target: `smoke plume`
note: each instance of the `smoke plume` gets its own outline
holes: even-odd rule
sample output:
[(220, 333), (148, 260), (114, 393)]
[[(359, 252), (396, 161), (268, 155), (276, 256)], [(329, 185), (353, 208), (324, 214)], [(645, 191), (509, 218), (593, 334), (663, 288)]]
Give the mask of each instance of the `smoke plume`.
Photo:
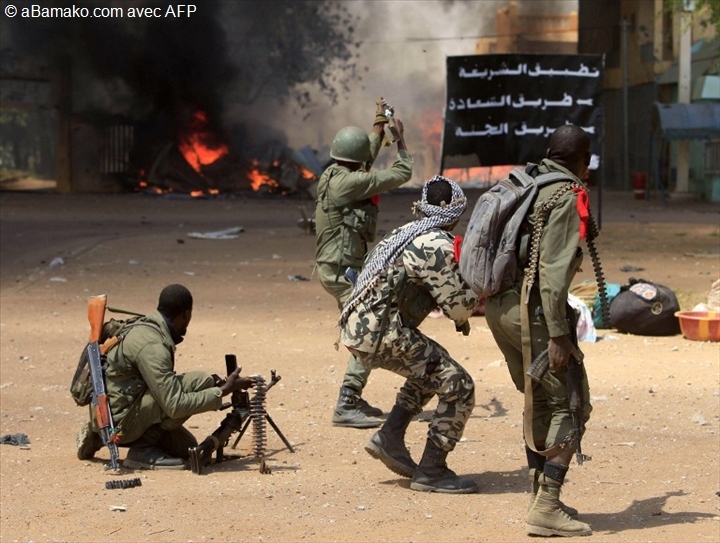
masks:
[[(448, 56), (474, 54), (478, 37), (494, 35), (496, 10), (508, 4), (503, 0), (401, 0), (341, 2), (357, 19), (346, 23), (353, 26), (353, 40), (358, 43), (356, 77), (345, 89), (341, 88), (335, 104), (313, 84), (304, 86), (310, 101), (301, 108), (293, 101), (279, 102), (275, 96), (264, 96), (247, 106), (238, 97), (244, 83), (238, 69), (243, 60), (228, 42), (263, 32), (263, 28), (247, 26), (248, 14), (270, 9), (265, 0), (237, 1), (202, 0), (192, 17), (132, 19), (125, 18), (85, 19), (2, 18), (0, 69), (7, 72), (26, 72), (41, 68), (72, 70), (73, 114), (89, 117), (121, 115), (138, 124), (147, 139), (169, 140), (191, 122), (194, 109), (202, 109), (213, 126), (236, 149), (275, 140), (297, 149), (308, 145), (324, 154), (337, 130), (350, 124), (370, 129), (375, 109), (375, 99), (381, 96), (394, 106), (406, 129), (405, 139), (415, 159), (413, 182), (419, 183), (438, 172), (445, 83), (445, 63)], [(123, 8), (164, 5), (150, 0), (113, 0), (103, 3), (78, 1), (51, 3), (55, 6), (103, 6)], [(524, 1), (519, 3), (550, 8), (558, 2)], [(292, 20), (268, 20), (267, 24), (293, 26)], [(378, 166), (392, 159), (393, 152), (384, 151)], [(576, 6), (576, 2), (559, 2), (565, 11)], [(18, 1), (18, 10), (32, 6), (32, 1)]]

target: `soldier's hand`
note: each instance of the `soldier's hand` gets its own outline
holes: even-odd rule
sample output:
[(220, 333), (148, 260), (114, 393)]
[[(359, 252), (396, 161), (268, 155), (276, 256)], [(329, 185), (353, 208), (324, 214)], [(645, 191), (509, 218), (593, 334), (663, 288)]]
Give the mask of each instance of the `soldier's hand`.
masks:
[(225, 381), (220, 387), (223, 396), (236, 391), (243, 390), (254, 387), (256, 383), (255, 377), (241, 377), (240, 374), (242, 367), (238, 367), (229, 375), (227, 377)]
[(375, 119), (373, 123), (375, 125), (382, 124), (380, 125), (389, 123), (386, 115), (385, 110), (384, 101), (382, 97), (375, 100), (376, 106), (377, 106)]
[(571, 356), (578, 361), (582, 361), (584, 356), (582, 352), (573, 342), (568, 334), (550, 339), (548, 345), (549, 367), (550, 371), (554, 371), (566, 367)]
[(256, 377), (252, 376), (248, 377), (242, 377), (237, 381), (236, 385), (239, 390), (246, 390), (252, 388), (256, 385), (257, 381)]

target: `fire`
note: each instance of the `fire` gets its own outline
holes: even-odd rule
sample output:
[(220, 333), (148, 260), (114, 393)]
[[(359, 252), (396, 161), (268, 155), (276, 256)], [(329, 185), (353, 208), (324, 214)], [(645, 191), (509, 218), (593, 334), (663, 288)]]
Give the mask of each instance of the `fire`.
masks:
[(300, 171), (300, 175), (305, 179), (312, 180), (316, 178), (317, 177), (314, 173), (307, 169), (300, 167), (299, 169)]
[(507, 166), (496, 166), (465, 168), (455, 168), (445, 169), (443, 175), (459, 183), (478, 184), (485, 186), (493, 185), (502, 179), (506, 178), (511, 170), (516, 166), (509, 165)]
[(251, 184), (252, 189), (256, 191), (260, 190), (261, 186), (266, 185), (273, 189), (279, 188), (279, 184), (267, 174), (261, 172), (259, 166), (259, 161), (253, 158), (251, 170), (246, 174)]
[(219, 189), (209, 188), (204, 190), (194, 190), (189, 193), (192, 198), (203, 198), (207, 196), (214, 196), (219, 194)]
[(145, 191), (149, 191), (153, 192), (157, 194), (161, 194), (162, 192), (161, 188), (155, 187), (151, 187), (145, 180), (141, 180), (138, 185), (139, 187)]
[(189, 133), (182, 136), (178, 146), (181, 153), (194, 170), (200, 173), (202, 166), (211, 164), (220, 158), (228, 154), (228, 149), (226, 145), (217, 141), (216, 137), (210, 129), (206, 113), (201, 110), (197, 110), (194, 114), (190, 126)]

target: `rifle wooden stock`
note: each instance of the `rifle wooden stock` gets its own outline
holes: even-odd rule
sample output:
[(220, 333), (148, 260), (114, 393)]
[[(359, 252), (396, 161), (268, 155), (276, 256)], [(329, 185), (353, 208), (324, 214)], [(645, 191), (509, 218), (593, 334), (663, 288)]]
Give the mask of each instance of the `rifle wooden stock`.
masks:
[(109, 337), (104, 343), (100, 345), (100, 349), (101, 355), (106, 355), (112, 347), (118, 344), (119, 340), (117, 336)]
[(90, 334), (89, 343), (99, 342), (101, 336), (105, 313), (107, 297), (106, 295), (99, 295), (89, 298), (87, 310), (88, 319), (90, 326)]
[(99, 428), (106, 428), (112, 426), (111, 416), (109, 407), (109, 403), (105, 394), (101, 395), (103, 396), (98, 396), (97, 400), (97, 404), (94, 408), (96, 421)]

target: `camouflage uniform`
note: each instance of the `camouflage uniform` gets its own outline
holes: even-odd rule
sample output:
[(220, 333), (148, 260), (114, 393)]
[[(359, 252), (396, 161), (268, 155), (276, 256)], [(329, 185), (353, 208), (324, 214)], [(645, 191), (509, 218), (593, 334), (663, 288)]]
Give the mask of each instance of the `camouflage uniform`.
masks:
[[(412, 171), (412, 159), (405, 149), (399, 151), (391, 168), (371, 172), (360, 170), (354, 172), (339, 164), (333, 164), (326, 169), (319, 180), (315, 216), (317, 237), (316, 256), (317, 269), (322, 287), (335, 298), (340, 310), (351, 293), (353, 286), (344, 274), (349, 268), (360, 271), (370, 243), (375, 239), (378, 208), (372, 197), (398, 187), (410, 180)], [(361, 393), (367, 382), (369, 370), (351, 356), (348, 362), (348, 368), (342, 384)], [(378, 134), (369, 133), (371, 160), (367, 167), (372, 165), (382, 144), (382, 138)]]
[[(460, 277), (454, 253), (453, 236), (444, 230), (436, 228), (418, 236), (405, 247), (399, 259), (382, 273), (380, 279), (349, 315), (341, 331), (341, 340), (362, 362), (367, 368), (383, 368), (407, 378), (397, 395), (397, 403), (416, 416), (436, 394), (439, 401), (429, 426), (428, 438), (445, 451), (451, 451), (461, 437), (466, 423), (474, 407), (474, 382), (465, 369), (453, 359), (443, 347), (423, 334), (415, 327), (405, 326), (395, 295), (398, 280), (404, 268), (405, 281), (412, 281), (427, 292), (446, 316), (460, 325), (468, 320), (478, 299)], [(383, 245), (390, 242), (399, 229), (389, 234), (374, 250), (380, 250)]]
[(108, 353), (108, 366), (105, 374), (107, 393), (116, 428), (120, 429), (120, 444), (128, 444), (140, 438), (148, 428), (157, 424), (165, 431), (163, 448), (175, 457), (188, 459), (188, 447), (197, 446), (196, 438), (182, 426), (191, 415), (220, 409), (222, 405), (222, 391), (215, 385), (213, 376), (204, 370), (177, 374), (174, 369), (174, 355), (176, 346), (165, 318), (156, 311), (141, 319), (156, 324), (160, 331), (147, 326), (134, 326), (121, 343)]
[[(577, 208), (577, 194), (570, 191), (561, 197), (557, 205), (550, 213), (541, 238), (539, 252), (538, 278), (530, 293), (529, 309), (533, 359), (546, 349), (550, 338), (564, 335), (570, 332), (566, 317), (571, 309), (567, 303), (567, 292), (582, 263), (583, 256), (580, 247), (580, 219)], [(533, 395), (533, 433), (536, 441), (545, 441), (545, 447), (550, 448), (561, 442), (571, 433), (573, 426), (565, 380), (565, 368), (548, 373), (540, 384), (534, 384)], [(520, 296), (521, 276), (514, 288), (490, 297), (486, 302), (486, 320), (498, 346), (503, 353), (512, 379), (517, 389), (524, 393), (524, 379), (520, 319)], [(540, 173), (560, 171), (577, 180), (570, 171), (548, 159), (543, 159), (538, 169)], [(548, 198), (560, 185), (561, 181), (541, 188), (536, 203), (536, 207)], [(587, 375), (584, 375), (585, 397), (585, 421), (589, 419), (592, 408), (590, 404)], [(533, 212), (527, 217), (531, 230), (537, 215)]]

